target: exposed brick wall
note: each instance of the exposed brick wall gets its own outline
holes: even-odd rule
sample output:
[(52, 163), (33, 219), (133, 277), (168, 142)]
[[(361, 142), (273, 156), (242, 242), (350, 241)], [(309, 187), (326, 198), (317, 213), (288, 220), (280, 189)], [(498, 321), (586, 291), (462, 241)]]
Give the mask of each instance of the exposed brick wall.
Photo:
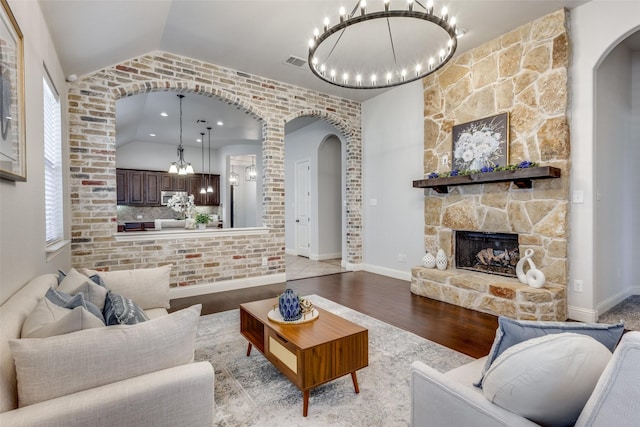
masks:
[[(298, 117), (307, 116), (319, 117), (335, 125), (346, 138), (347, 215), (346, 219), (347, 251), (344, 257), (349, 264), (359, 264), (362, 258), (361, 215), (361, 108), (359, 103), (165, 52), (154, 52), (81, 77), (69, 86), (69, 121), (70, 173), (72, 213), (72, 265), (113, 270), (129, 268), (150, 267), (173, 263), (171, 284), (188, 285), (282, 273), (285, 271), (284, 252), (285, 243), (284, 234), (285, 203), (284, 186), (284, 146), (285, 124)], [(168, 90), (200, 94), (226, 101), (262, 122), (263, 136), (263, 224), (270, 229), (268, 234), (170, 240), (152, 240), (141, 242), (117, 242), (112, 235), (117, 231), (116, 214), (116, 193), (115, 104), (118, 99), (143, 93)], [(268, 266), (262, 267), (262, 257), (268, 257)]]

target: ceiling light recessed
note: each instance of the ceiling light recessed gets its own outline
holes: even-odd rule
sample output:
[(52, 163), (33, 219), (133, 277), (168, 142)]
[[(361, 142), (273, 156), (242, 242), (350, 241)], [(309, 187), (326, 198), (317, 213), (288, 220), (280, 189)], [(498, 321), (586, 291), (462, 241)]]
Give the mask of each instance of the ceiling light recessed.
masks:
[(150, 133), (149, 136), (154, 137), (157, 135), (154, 133)]
[(166, 112), (162, 112), (159, 114), (163, 117), (168, 117), (168, 114)]
[(218, 126), (222, 126), (225, 124), (221, 121), (218, 121), (217, 124)]

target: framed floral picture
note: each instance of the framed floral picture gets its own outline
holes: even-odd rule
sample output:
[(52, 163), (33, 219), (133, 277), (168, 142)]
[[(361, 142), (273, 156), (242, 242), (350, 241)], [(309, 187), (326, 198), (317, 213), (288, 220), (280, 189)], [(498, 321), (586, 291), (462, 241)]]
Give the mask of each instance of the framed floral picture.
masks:
[(452, 171), (479, 170), (485, 168), (509, 165), (509, 113), (503, 113), (497, 115), (454, 126), (452, 130)]
[(0, 0), (1, 4), (0, 9), (0, 178), (16, 181), (26, 181), (25, 122), (24, 89), (23, 40), (23, 36), (15, 18), (6, 0)]

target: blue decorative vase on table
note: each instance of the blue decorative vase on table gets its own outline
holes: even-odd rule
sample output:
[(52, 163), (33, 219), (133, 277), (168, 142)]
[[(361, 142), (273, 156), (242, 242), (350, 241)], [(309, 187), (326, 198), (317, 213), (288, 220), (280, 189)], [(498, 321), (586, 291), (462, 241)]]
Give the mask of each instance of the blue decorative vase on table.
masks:
[(300, 306), (300, 301), (298, 295), (294, 293), (292, 289), (286, 289), (284, 293), (279, 296), (279, 310), (282, 316), (285, 321), (293, 321), (297, 320), (301, 318), (302, 314)]

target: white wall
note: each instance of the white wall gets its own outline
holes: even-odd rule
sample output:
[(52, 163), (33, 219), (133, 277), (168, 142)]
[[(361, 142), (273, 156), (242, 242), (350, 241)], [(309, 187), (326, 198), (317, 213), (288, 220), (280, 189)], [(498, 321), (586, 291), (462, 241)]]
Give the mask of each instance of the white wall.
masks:
[(596, 191), (595, 214), (596, 234), (594, 248), (596, 285), (594, 291), (594, 299), (597, 306), (606, 301), (618, 302), (629, 294), (630, 284), (622, 275), (630, 270), (632, 236), (629, 232), (632, 220), (631, 213), (626, 206), (631, 193), (630, 180), (632, 173), (632, 165), (628, 155), (630, 139), (631, 111), (631, 51), (622, 43), (614, 49), (601, 64), (596, 71), (595, 130), (595, 173)]
[[(220, 175), (220, 184), (221, 194), (220, 194), (222, 218), (225, 229), (230, 226), (230, 220), (228, 208), (230, 205), (229, 177), (227, 171), (231, 170), (230, 156), (254, 155), (256, 159), (256, 166), (258, 173), (256, 182), (252, 184), (256, 187), (253, 193), (253, 200), (243, 199), (243, 201), (248, 207), (244, 209), (249, 209), (254, 218), (250, 221), (248, 216), (246, 221), (253, 226), (263, 226), (262, 213), (262, 145), (249, 145), (232, 145), (223, 147), (218, 150), (217, 166), (221, 172)], [(238, 171), (240, 181), (244, 179), (244, 171)], [(212, 157), (212, 169), (215, 160)], [(243, 192), (244, 196), (250, 193)]]
[[(333, 135), (341, 141), (341, 149), (343, 159), (346, 145), (346, 140), (339, 130), (332, 125), (322, 120), (319, 120), (305, 127), (285, 135), (285, 245), (287, 253), (296, 253), (295, 232), (295, 179), (295, 162), (306, 159), (310, 162), (311, 215), (310, 222), (310, 259), (324, 259), (326, 254), (320, 253), (319, 240), (319, 201), (318, 196), (319, 192), (318, 177), (318, 152), (320, 145), (328, 136)], [(324, 222), (323, 227), (333, 230), (337, 229), (343, 230), (344, 216), (341, 212), (340, 219), (337, 223)], [(344, 166), (341, 166), (341, 176), (344, 176)], [(340, 251), (344, 254), (344, 242)]]
[[(67, 271), (70, 266), (70, 256), (69, 245), (51, 259), (47, 259), (46, 252), (44, 194), (43, 117), (43, 81), (45, 64), (60, 95), (63, 122), (62, 135), (66, 135), (66, 98), (67, 86), (38, 2), (34, 0), (9, 0), (9, 4), (24, 36), (26, 152), (27, 182), (14, 182), (0, 179), (0, 303), (7, 299), (22, 286), (36, 275), (49, 272), (54, 273), (59, 269)], [(63, 170), (68, 170), (68, 148), (63, 137)], [(65, 209), (65, 230), (68, 230), (69, 210)], [(64, 174), (65, 190), (68, 186), (68, 177)], [(68, 201), (68, 190), (64, 199)], [(69, 238), (68, 231), (64, 237)]]
[[(584, 203), (571, 205), (570, 221), (568, 311), (569, 317), (576, 320), (592, 321), (597, 319), (595, 287), (595, 265), (598, 261), (594, 249), (595, 235), (594, 205), (595, 201), (594, 152), (595, 140), (594, 135), (595, 125), (594, 114), (595, 84), (594, 77), (597, 67), (606, 55), (621, 41), (640, 27), (640, 2), (632, 1), (611, 1), (593, 0), (572, 10), (570, 15), (572, 40), (571, 91), (571, 190), (584, 192)], [(583, 281), (584, 292), (574, 292), (572, 284), (575, 279)]]
[[(629, 186), (631, 197), (626, 198), (631, 207), (629, 214), (633, 219), (630, 225), (630, 233), (632, 237), (632, 242), (631, 249), (628, 255), (634, 263), (636, 260), (636, 254), (640, 253), (640, 223), (637, 219), (640, 214), (640, 171), (636, 162), (640, 159), (640, 52), (634, 52), (632, 55), (632, 104), (630, 141), (628, 149), (628, 161), (633, 163), (631, 169), (633, 172), (630, 177)], [(631, 292), (635, 295), (640, 295), (640, 276), (634, 273), (637, 269), (632, 267), (629, 270), (627, 279), (631, 286)]]
[[(363, 173), (363, 247), (364, 269), (410, 281), (410, 268), (420, 264), (425, 252), (424, 243), (424, 191), (412, 188), (412, 180), (423, 179), (424, 132), (423, 128), (424, 116), (423, 90), (421, 80), (394, 89), (365, 102), (362, 107)], [(401, 255), (406, 255), (406, 261), (398, 261)]]
[(319, 259), (334, 259), (342, 257), (342, 228), (335, 225), (341, 224), (342, 212), (342, 164), (341, 157), (342, 147), (339, 139), (334, 136), (330, 136), (319, 146), (318, 161), (318, 220), (319, 224), (318, 245), (318, 253)]
[[(256, 219), (257, 210), (256, 195), (257, 181), (245, 181), (245, 170), (251, 163), (231, 165), (231, 170), (239, 175), (238, 185), (234, 186), (234, 211), (235, 211), (233, 228), (252, 227), (257, 227), (257, 217)], [(230, 228), (230, 216), (228, 221), (223, 225)], [(227, 212), (230, 214), (230, 207)], [(232, 206), (229, 203), (228, 207)]]

